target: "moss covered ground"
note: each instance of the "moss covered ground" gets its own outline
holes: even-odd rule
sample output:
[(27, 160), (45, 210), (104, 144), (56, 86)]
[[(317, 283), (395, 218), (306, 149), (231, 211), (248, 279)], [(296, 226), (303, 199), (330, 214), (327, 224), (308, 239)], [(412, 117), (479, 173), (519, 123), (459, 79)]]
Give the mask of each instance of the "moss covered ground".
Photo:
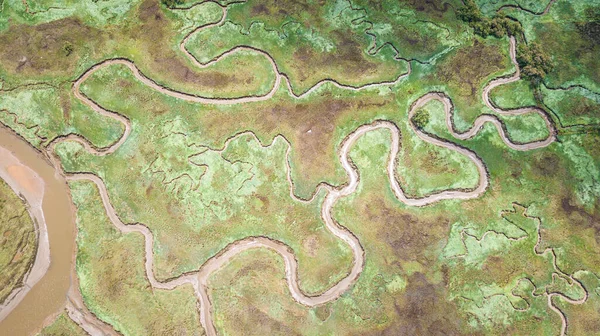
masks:
[(37, 233), (32, 218), (27, 210), (27, 206), (23, 199), (16, 195), (7, 183), (0, 179), (0, 303), (4, 303), (13, 290), (23, 286), (23, 278), (30, 269), (34, 261), (37, 250)]
[(87, 307), (97, 316), (111, 325), (120, 333), (133, 335), (148, 334), (156, 335), (167, 334), (201, 334), (196, 304), (191, 286), (182, 287), (171, 291), (153, 290), (147, 280), (144, 269), (143, 241), (140, 235), (122, 235), (112, 225), (105, 214), (97, 190), (93, 184), (88, 182), (71, 183), (73, 201), (78, 208), (77, 219), (79, 231), (77, 241), (78, 248), (77, 263), (77, 272), (83, 297)]
[(84, 336), (88, 334), (71, 320), (65, 310), (59, 314), (51, 324), (43, 328), (38, 334), (40, 336)]
[[(285, 243), (296, 257), (300, 290), (318, 296), (347, 276), (354, 262), (351, 248), (327, 229), (321, 214), (327, 191), (316, 187), (325, 183), (338, 187), (348, 182), (338, 154), (345, 137), (360, 126), (380, 119), (394, 122), (401, 135), (395, 177), (408, 197), (422, 197), (445, 190), (471, 191), (482, 179), (474, 162), (462, 153), (426, 142), (415, 133), (407, 117), (412, 104), (428, 92), (442, 92), (452, 100), (451, 122), (457, 133), (467, 131), (482, 114), (498, 117), (512, 143), (531, 143), (553, 134), (539, 113), (507, 115), (490, 110), (481, 97), (487, 84), (494, 79), (516, 72), (509, 55), (509, 37), (481, 37), (455, 15), (462, 1), (233, 1), (207, 2), (183, 1), (169, 8), (162, 1), (36, 1), (4, 0), (0, 7), (0, 121), (44, 152), (52, 141), (76, 133), (101, 150), (117, 142), (125, 131), (123, 123), (95, 111), (75, 96), (72, 83), (97, 63), (116, 58), (130, 60), (143, 75), (167, 90), (160, 92), (144, 83), (124, 64), (105, 65), (81, 83), (81, 93), (103, 108), (127, 118), (132, 132), (112, 154), (96, 155), (76, 141), (59, 141), (54, 149), (66, 174), (93, 173), (103, 180), (117, 216), (126, 224), (143, 223), (153, 235), (154, 275), (161, 282), (194, 272), (228, 245), (247, 237), (264, 236)], [(531, 106), (542, 109), (556, 131), (556, 140), (546, 147), (523, 151), (511, 150), (489, 122), (472, 139), (458, 140), (449, 132), (442, 104), (434, 100), (423, 107), (429, 116), (419, 127), (423, 132), (473, 151), (486, 167), (489, 185), (484, 194), (472, 200), (448, 200), (422, 207), (410, 207), (395, 198), (387, 170), (391, 147), (391, 131), (379, 129), (362, 135), (348, 153), (360, 176), (357, 191), (334, 204), (333, 219), (356, 235), (365, 253), (365, 267), (354, 285), (337, 299), (312, 308), (294, 301), (287, 286), (284, 259), (272, 250), (256, 249), (243, 252), (207, 278), (213, 318), (218, 335), (323, 335), (560, 334), (566, 319), (569, 335), (600, 334), (600, 145), (600, 89), (598, 41), (588, 34), (594, 27), (599, 1), (554, 1), (543, 15), (549, 1), (475, 1), (484, 16), (505, 15), (524, 27), (517, 44), (537, 42), (552, 59), (553, 68), (539, 81), (526, 78), (496, 87), (490, 93), (492, 103), (503, 110)], [(97, 187), (89, 181), (69, 182), (77, 217), (77, 272), (84, 301), (91, 312), (123, 335), (203, 334), (198, 304), (191, 284), (167, 290), (153, 288), (145, 272), (143, 235), (119, 231), (108, 219)], [(41, 334), (68, 334), (76, 329), (63, 314)], [(218, 104), (192, 102), (172, 93), (222, 99)], [(252, 97), (245, 103), (221, 104), (225, 99)], [(264, 97), (280, 79), (273, 95)]]

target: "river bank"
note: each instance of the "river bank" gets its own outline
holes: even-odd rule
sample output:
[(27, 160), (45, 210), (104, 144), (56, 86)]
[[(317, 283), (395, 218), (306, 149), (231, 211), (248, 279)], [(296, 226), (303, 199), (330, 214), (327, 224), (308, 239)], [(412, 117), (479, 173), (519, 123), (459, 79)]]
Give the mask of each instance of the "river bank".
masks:
[(29, 204), (32, 215), (37, 221), (39, 228), (39, 246), (34, 265), (25, 282), (26, 286), (12, 297), (0, 311), (0, 335), (29, 335), (38, 332), (44, 324), (51, 321), (64, 308), (67, 301), (67, 293), (71, 285), (71, 272), (74, 261), (73, 256), (76, 229), (72, 206), (67, 185), (63, 177), (56, 174), (55, 170), (45, 159), (43, 155), (8, 129), (0, 126), (0, 176), (8, 182), (11, 187), (23, 196)]

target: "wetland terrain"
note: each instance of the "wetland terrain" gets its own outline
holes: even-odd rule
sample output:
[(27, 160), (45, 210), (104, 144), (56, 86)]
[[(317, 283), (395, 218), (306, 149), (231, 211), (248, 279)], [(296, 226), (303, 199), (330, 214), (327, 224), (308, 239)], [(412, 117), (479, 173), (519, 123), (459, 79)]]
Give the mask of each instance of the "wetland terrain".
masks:
[(600, 334), (600, 79), (600, 1), (553, 0), (530, 2), (517, 0), (285, 1), (100, 0), (96, 1), (1, 0), (0, 6), (0, 203), (0, 334), (12, 335), (589, 335)]

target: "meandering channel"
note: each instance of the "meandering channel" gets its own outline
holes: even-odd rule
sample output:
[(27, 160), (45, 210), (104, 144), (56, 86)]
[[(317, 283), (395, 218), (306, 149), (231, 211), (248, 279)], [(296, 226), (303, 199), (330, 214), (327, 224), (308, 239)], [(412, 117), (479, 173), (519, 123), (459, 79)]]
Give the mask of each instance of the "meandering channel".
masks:
[[(327, 193), (321, 209), (321, 216), (328, 230), (349, 245), (353, 252), (354, 260), (350, 274), (321, 295), (309, 296), (298, 287), (297, 275), (298, 264), (290, 248), (281, 242), (262, 237), (250, 237), (233, 243), (211, 258), (196, 271), (165, 282), (158, 281), (154, 275), (153, 235), (147, 226), (139, 223), (127, 224), (121, 221), (111, 203), (104, 182), (98, 176), (88, 173), (61, 173), (69, 180), (75, 181), (86, 180), (95, 183), (99, 191), (107, 215), (113, 224), (123, 233), (136, 232), (141, 233), (145, 238), (145, 269), (149, 282), (154, 288), (165, 289), (172, 289), (187, 283), (192, 285), (200, 304), (201, 323), (208, 335), (217, 335), (212, 320), (212, 308), (208, 293), (208, 278), (216, 271), (241, 252), (253, 248), (268, 248), (277, 252), (284, 259), (287, 284), (292, 297), (301, 304), (312, 307), (337, 299), (356, 282), (364, 266), (364, 251), (357, 237), (344, 227), (338, 224), (332, 216), (332, 210), (338, 200), (351, 194), (356, 190), (361, 177), (347, 155), (355, 142), (364, 134), (377, 129), (387, 129), (391, 135), (391, 146), (387, 168), (390, 184), (397, 198), (403, 203), (413, 206), (423, 206), (446, 199), (469, 199), (478, 197), (488, 188), (489, 180), (484, 163), (474, 152), (448, 141), (439, 139), (420, 130), (411, 124), (411, 128), (422, 140), (460, 153), (468, 157), (477, 167), (479, 174), (479, 183), (472, 190), (446, 190), (420, 198), (411, 198), (406, 196), (395, 176), (401, 134), (397, 126), (392, 122), (381, 120), (359, 127), (343, 140), (339, 153), (339, 159), (348, 177), (348, 182), (340, 188), (324, 184), (318, 187), (325, 189)], [(89, 76), (103, 67), (116, 63), (128, 66), (138, 80), (164, 94), (181, 99), (208, 104), (232, 104), (247, 103), (270, 98), (276, 88), (285, 77), (280, 74), (273, 90), (264, 97), (243, 97), (231, 99), (205, 98), (182, 93), (160, 86), (140, 72), (131, 62), (124, 60), (112, 60), (93, 67), (78, 79), (73, 86), (74, 95), (87, 105), (102, 115), (113, 118), (123, 123), (125, 130), (121, 138), (114, 144), (106, 148), (96, 148), (78, 134), (55, 139), (48, 147), (48, 156), (60, 170), (61, 164), (54, 152), (55, 145), (65, 141), (76, 141), (82, 144), (87, 151), (96, 155), (107, 155), (116, 151), (126, 140), (131, 131), (130, 121), (125, 117), (105, 109), (80, 92), (80, 86)], [(442, 93), (431, 92), (418, 99), (411, 105), (408, 115), (409, 120), (417, 110), (433, 100), (438, 100), (443, 104), (449, 131), (458, 139), (468, 139), (476, 135), (485, 122), (491, 122), (496, 126), (503, 141), (510, 147), (517, 150), (526, 150), (544, 147), (554, 140), (554, 133), (551, 122), (547, 121), (551, 135), (546, 140), (524, 144), (515, 144), (506, 136), (502, 123), (497, 117), (490, 115), (483, 115), (476, 119), (472, 128), (464, 133), (458, 133), (452, 124), (453, 106), (450, 98)], [(494, 111), (503, 114), (519, 114), (539, 111), (530, 108), (515, 110), (502, 110), (489, 103), (489, 92), (493, 87), (519, 79), (518, 69), (512, 76), (491, 81), (484, 90), (483, 99)], [(97, 326), (87, 324), (81, 315), (74, 319), (91, 333), (110, 332), (110, 328), (102, 331)], [(290, 195), (294, 196), (288, 156), (286, 168), (290, 185)], [(515, 41), (511, 38), (511, 57), (516, 64), (514, 57)], [(287, 154), (289, 157), (292, 145), (288, 142)], [(276, 72), (276, 65), (272, 58), (265, 54), (271, 61)], [(390, 85), (390, 83), (379, 83), (374, 85)], [(315, 91), (311, 88), (306, 94)], [(542, 116), (547, 119), (546, 115), (542, 112)], [(227, 141), (226, 146), (233, 138)], [(350, 88), (356, 90), (363, 88)]]
[[(124, 124), (125, 130), (117, 142), (105, 148), (95, 148), (87, 139), (73, 134), (57, 138), (46, 147), (46, 154), (59, 172), (69, 181), (91, 181), (97, 186), (107, 215), (112, 223), (123, 233), (140, 232), (145, 238), (145, 271), (151, 286), (160, 289), (172, 289), (184, 284), (192, 284), (199, 303), (201, 323), (208, 335), (216, 335), (212, 317), (212, 308), (208, 293), (208, 278), (242, 251), (254, 248), (266, 248), (276, 251), (284, 260), (287, 285), (293, 298), (301, 304), (312, 307), (335, 300), (352, 287), (362, 272), (364, 264), (364, 251), (357, 237), (347, 229), (336, 222), (332, 215), (332, 210), (338, 200), (355, 192), (360, 180), (359, 172), (347, 155), (355, 143), (363, 134), (380, 129), (387, 129), (391, 135), (391, 147), (387, 164), (387, 171), (391, 187), (398, 200), (410, 206), (423, 206), (446, 199), (469, 199), (479, 197), (489, 186), (489, 178), (484, 163), (474, 152), (451, 142), (437, 138), (420, 130), (410, 123), (411, 128), (422, 140), (463, 154), (476, 165), (479, 175), (479, 183), (470, 190), (446, 190), (418, 198), (407, 197), (395, 176), (401, 134), (399, 128), (392, 122), (381, 120), (359, 127), (343, 140), (338, 155), (340, 162), (348, 177), (348, 182), (340, 187), (322, 184), (318, 188), (326, 190), (326, 194), (321, 210), (321, 216), (327, 229), (338, 238), (346, 242), (352, 250), (354, 259), (351, 271), (347, 276), (322, 294), (314, 296), (307, 295), (298, 287), (298, 265), (292, 250), (283, 243), (264, 237), (249, 237), (232, 243), (207, 261), (196, 271), (165, 282), (158, 281), (154, 275), (153, 235), (146, 225), (139, 223), (126, 224), (122, 222), (111, 203), (104, 181), (98, 176), (88, 173), (68, 173), (63, 171), (61, 163), (54, 151), (57, 144), (67, 141), (76, 141), (83, 145), (85, 150), (96, 155), (108, 155), (117, 151), (128, 138), (131, 131), (131, 123), (126, 117), (105, 109), (81, 92), (80, 85), (98, 70), (111, 65), (118, 64), (127, 66), (139, 81), (163, 94), (180, 99), (205, 104), (239, 104), (268, 100), (277, 92), (284, 80), (290, 96), (301, 98), (309, 95), (326, 83), (348, 90), (361, 90), (369, 88), (396, 84), (410, 74), (410, 61), (408, 71), (393, 81), (368, 84), (357, 87), (344, 85), (330, 79), (322, 80), (300, 96), (295, 94), (286, 75), (280, 72), (274, 59), (267, 52), (244, 46), (231, 49), (207, 63), (200, 63), (185, 49), (185, 45), (195, 31), (224, 23), (227, 8), (223, 6), (223, 15), (220, 21), (200, 27), (187, 35), (180, 45), (180, 49), (199, 67), (206, 67), (240, 50), (249, 50), (263, 54), (271, 63), (275, 77), (272, 89), (265, 95), (234, 98), (209, 98), (176, 91), (162, 86), (143, 74), (131, 61), (124, 59), (111, 59), (93, 66), (74, 82), (73, 89), (74, 95), (97, 112)], [(412, 104), (408, 113), (409, 120), (417, 110), (434, 99), (443, 103), (448, 130), (454, 137), (465, 140), (474, 137), (486, 122), (490, 122), (496, 126), (501, 138), (507, 146), (515, 150), (529, 150), (547, 146), (555, 140), (555, 129), (544, 111), (532, 107), (512, 110), (503, 110), (493, 105), (488, 94), (494, 87), (519, 80), (520, 74), (515, 55), (516, 39), (510, 37), (510, 54), (517, 71), (509, 77), (495, 79), (487, 84), (482, 93), (482, 98), (486, 105), (498, 114), (515, 115), (526, 113), (539, 113), (546, 122), (550, 134), (547, 139), (525, 144), (514, 143), (507, 137), (502, 121), (493, 115), (483, 115), (476, 119), (472, 127), (468, 131), (461, 133), (456, 131), (452, 122), (453, 106), (449, 97), (442, 93), (435, 92), (427, 93)], [(69, 292), (67, 307), (71, 318), (91, 334), (117, 334), (112, 328), (97, 319), (85, 307), (78, 291), (74, 289)], [(290, 195), (296, 199), (290, 173), (289, 157), (292, 145), (288, 142), (287, 174), (290, 187)]]

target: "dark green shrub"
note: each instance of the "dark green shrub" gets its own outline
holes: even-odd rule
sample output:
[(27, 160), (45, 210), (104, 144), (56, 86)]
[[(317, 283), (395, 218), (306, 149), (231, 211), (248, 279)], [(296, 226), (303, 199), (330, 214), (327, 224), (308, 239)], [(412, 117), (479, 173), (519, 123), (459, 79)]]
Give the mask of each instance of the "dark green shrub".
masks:
[(430, 117), (429, 113), (428, 111), (423, 109), (419, 109), (413, 116), (411, 120), (415, 127), (422, 130), (429, 123)]
[(523, 76), (532, 80), (532, 83), (537, 84), (543, 79), (548, 72), (552, 70), (552, 58), (545, 52), (540, 44), (533, 42), (529, 44), (519, 44), (517, 51), (517, 60), (521, 69)]
[(161, 0), (162, 3), (167, 7), (172, 8), (183, 3), (183, 0)]
[(600, 45), (600, 7), (588, 7), (585, 12), (586, 22), (580, 23), (577, 24), (577, 28), (582, 36), (586, 37), (596, 45)]
[(464, 5), (456, 10), (457, 17), (461, 20), (467, 22), (479, 22), (484, 18), (478, 7), (473, 0), (465, 0)]
[(466, 0), (464, 6), (458, 8), (456, 12), (459, 19), (465, 22), (474, 29), (474, 33), (483, 37), (486, 37), (492, 35), (499, 38), (508, 35), (516, 36), (522, 33), (522, 28), (520, 23), (509, 18), (502, 14), (497, 14), (491, 18), (485, 17), (473, 0)]
[(73, 53), (74, 49), (73, 45), (71, 43), (67, 42), (66, 42), (63, 47), (63, 51), (64, 55), (68, 57), (69, 56)]

